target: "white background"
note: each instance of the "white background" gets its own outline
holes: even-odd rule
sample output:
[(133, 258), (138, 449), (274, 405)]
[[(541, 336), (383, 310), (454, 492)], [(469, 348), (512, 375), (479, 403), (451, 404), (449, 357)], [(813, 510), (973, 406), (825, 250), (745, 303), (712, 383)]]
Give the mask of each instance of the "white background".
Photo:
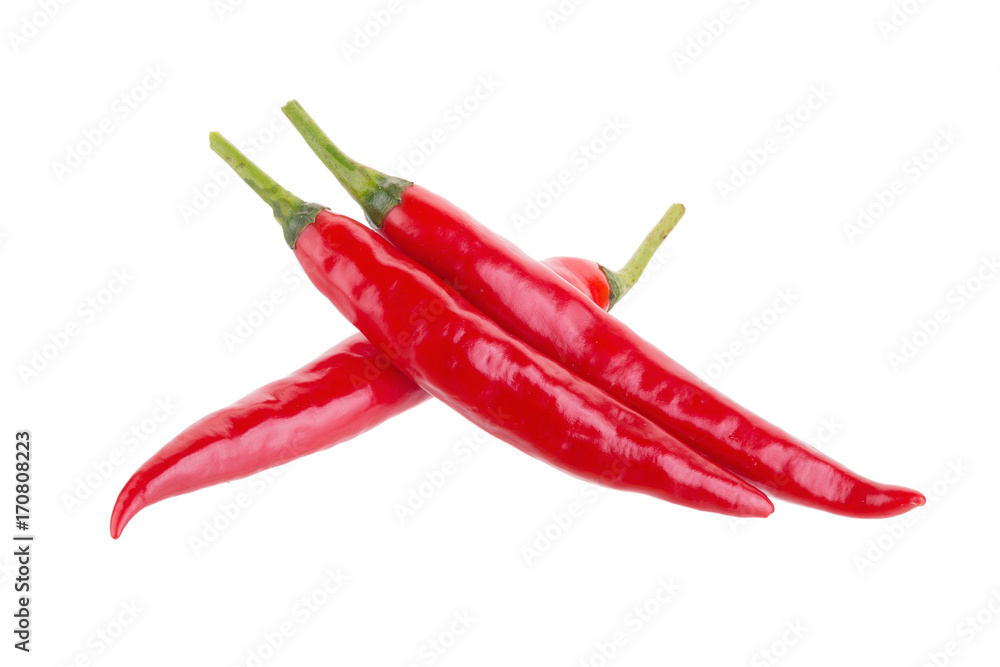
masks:
[[(2, 479), (12, 479), (14, 431), (33, 432), (33, 653), (12, 649), (12, 547), (1, 547), (3, 664), (254, 665), (365, 665), (845, 665), (993, 665), (1000, 648), (1000, 547), (996, 520), (999, 282), (988, 267), (1000, 247), (996, 210), (999, 6), (985, 2), (907, 4), (892, 26), (892, 2), (587, 2), (556, 22), (552, 3), (405, 2), (356, 54), (344, 50), (389, 2), (70, 2), (64, 5), (12, 0), (4, 4), (0, 276), (3, 286)], [(258, 146), (258, 163), (295, 192), (356, 217), (360, 212), (276, 111), (295, 96), (350, 155), (393, 174), (418, 161), (411, 178), (444, 195), (536, 256), (579, 255), (617, 266), (671, 202), (684, 202), (689, 212), (617, 316), (744, 404), (870, 477), (920, 488), (931, 501), (902, 520), (851, 521), (779, 502), (771, 518), (740, 524), (629, 493), (601, 493), (480, 433), (441, 405), (429, 403), (351, 442), (254, 481), (244, 480), (167, 501), (139, 514), (117, 542), (107, 534), (112, 501), (131, 472), (189, 423), (307, 362), (352, 330), (294, 270), (296, 265), (266, 207), (243, 184), (212, 185), (224, 166), (207, 148), (210, 129)], [(403, 522), (396, 508), (449, 460), (458, 470)], [(276, 289), (282, 303), (238, 346), (225, 340)], [(860, 234), (848, 234), (860, 207), (875, 210), (896, 179), (900, 193)], [(624, 127), (589, 160), (580, 157), (609, 121)], [(3, 541), (13, 533), (12, 486), (3, 482)], [(566, 168), (573, 182), (552, 199), (543, 185)], [(61, 350), (46, 346), (71, 322), (80, 328)], [(265, 642), (287, 622), (294, 632), (273, 652)], [(514, 225), (531, 200), (544, 205), (528, 225)], [(337, 569), (348, 580), (330, 596), (321, 587)], [(176, 405), (161, 424), (150, 421), (159, 400)], [(776, 318), (769, 309), (784, 290), (793, 304)], [(124, 290), (105, 294), (116, 270), (129, 276)], [(23, 373), (43, 347), (49, 357), (36, 375)], [(250, 501), (233, 520), (223, 514), (242, 493)], [(122, 435), (135, 427), (147, 434), (130, 450)], [(463, 457), (463, 438), (483, 443), (476, 455)], [(413, 152), (440, 128), (430, 156)], [(326, 601), (304, 617), (301, 597)], [(87, 152), (68, 172), (56, 164)], [(85, 302), (110, 297), (97, 314)], [(741, 184), (724, 197), (719, 183)]]

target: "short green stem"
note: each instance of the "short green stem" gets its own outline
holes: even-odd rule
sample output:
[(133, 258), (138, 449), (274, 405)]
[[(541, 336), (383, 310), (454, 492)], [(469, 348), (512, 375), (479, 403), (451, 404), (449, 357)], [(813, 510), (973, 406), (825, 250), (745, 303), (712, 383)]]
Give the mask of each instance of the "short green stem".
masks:
[(370, 224), (376, 228), (380, 228), (386, 215), (401, 202), (403, 191), (413, 183), (388, 175), (359, 163), (344, 154), (330, 139), (297, 101), (293, 100), (281, 108), (283, 112), (313, 151), (347, 191), (362, 207)]
[(218, 132), (210, 132), (210, 147), (271, 207), (275, 218), (282, 227), (289, 246), (293, 248), (298, 237), (304, 227), (314, 221), (315, 217), (323, 207), (305, 202), (284, 188), (249, 159), (231, 142)]
[(614, 271), (601, 267), (608, 279), (611, 294), (610, 296), (609, 309), (619, 301), (637, 282), (655, 253), (683, 216), (686, 208), (680, 204), (673, 204), (646, 237), (622, 269)]

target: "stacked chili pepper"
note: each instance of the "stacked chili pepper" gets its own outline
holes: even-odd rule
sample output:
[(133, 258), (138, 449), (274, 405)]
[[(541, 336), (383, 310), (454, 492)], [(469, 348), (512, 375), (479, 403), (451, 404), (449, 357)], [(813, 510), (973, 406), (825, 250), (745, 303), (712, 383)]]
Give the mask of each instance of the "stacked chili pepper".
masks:
[(220, 135), (212, 133), (210, 145), (271, 207), (288, 243), (313, 283), (360, 332), (287, 378), (276, 381), (190, 426), (139, 468), (121, 491), (112, 513), (111, 532), (116, 539), (138, 510), (168, 497), (243, 477), (341, 443), (434, 396), (488, 432), (533, 456), (578, 477), (618, 489), (637, 491), (690, 507), (737, 516), (766, 517), (774, 508), (764, 493), (826, 511), (852, 517), (890, 517), (924, 504), (924, 496), (914, 490), (877, 483), (854, 473), (712, 389), (607, 312), (635, 283), (651, 257), (684, 213), (683, 206), (673, 205), (620, 272), (577, 257), (536, 261), (440, 197), (416, 185), (356, 163), (336, 146), (294, 100), (282, 109), (319, 158), (360, 205), (373, 229), (291, 195)]

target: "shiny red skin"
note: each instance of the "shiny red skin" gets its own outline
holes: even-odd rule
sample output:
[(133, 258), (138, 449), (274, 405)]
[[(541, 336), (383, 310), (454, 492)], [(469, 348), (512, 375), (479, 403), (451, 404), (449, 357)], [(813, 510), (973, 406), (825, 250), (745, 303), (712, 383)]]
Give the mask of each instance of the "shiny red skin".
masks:
[[(426, 400), (430, 396), (395, 367), (384, 363), (375, 347), (359, 334), (351, 336), (296, 372), (260, 388), (229, 407), (210, 414), (184, 430), (149, 459), (130, 478), (119, 495), (112, 512), (111, 535), (117, 539), (131, 519), (144, 507), (165, 499), (217, 484), (246, 477), (343, 442)], [(554, 258), (546, 261), (563, 279), (588, 291), (601, 307), (608, 308), (608, 290), (606, 275), (595, 262), (574, 258)]]
[(589, 260), (576, 257), (556, 257), (545, 260), (544, 263), (563, 279), (578, 289), (603, 310), (609, 310), (611, 296), (607, 276), (598, 263)]
[(111, 520), (111, 535), (117, 538), (131, 518), (142, 508), (167, 498), (223, 482), (245, 477), (350, 439), (426, 400), (428, 396), (395, 367), (380, 368), (374, 364), (378, 351), (359, 333), (346, 339), (309, 364), (287, 377), (264, 386), (232, 405), (205, 417), (186, 429), (141, 466), (122, 489), (114, 507)]
[(722, 395), (555, 276), (551, 269), (530, 257), (450, 203), (420, 187), (412, 184), (403, 191), (401, 202), (386, 214), (379, 232), (398, 249), (458, 289), (475, 306), (504, 329), (639, 412), (715, 462), (780, 498), (841, 515), (877, 518), (893, 516), (923, 504), (925, 498), (914, 490), (877, 483), (858, 475)]
[(323, 211), (302, 231), (295, 244), (295, 255), (314, 284), (363, 335), (424, 390), (488, 432), (532, 456), (583, 479), (618, 489), (641, 492), (688, 507), (739, 516), (766, 516), (774, 509), (767, 497), (737, 477), (711, 463), (644, 418), (501, 329), (438, 278), (400, 252), (368, 228), (346, 218)]

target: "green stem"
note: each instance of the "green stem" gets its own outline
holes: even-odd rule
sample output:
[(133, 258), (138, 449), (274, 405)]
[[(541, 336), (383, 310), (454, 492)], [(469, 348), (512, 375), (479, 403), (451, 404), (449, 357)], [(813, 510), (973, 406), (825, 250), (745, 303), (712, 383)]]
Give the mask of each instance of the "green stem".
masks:
[(314, 221), (316, 214), (325, 207), (305, 202), (284, 188), (249, 159), (233, 144), (218, 132), (210, 132), (210, 147), (217, 154), (271, 207), (275, 218), (283, 228), (285, 239), (293, 249), (296, 241), (303, 228)]
[(602, 266), (601, 267), (608, 279), (611, 294), (610, 296), (609, 309), (619, 301), (638, 281), (654, 254), (683, 216), (686, 208), (680, 204), (673, 204), (646, 237), (623, 268), (618, 271), (612, 271)]
[(388, 175), (359, 163), (345, 155), (330, 139), (297, 101), (293, 100), (281, 108), (283, 112), (313, 151), (363, 209), (370, 224), (377, 229), (382, 226), (385, 216), (401, 202), (403, 191), (413, 183)]

